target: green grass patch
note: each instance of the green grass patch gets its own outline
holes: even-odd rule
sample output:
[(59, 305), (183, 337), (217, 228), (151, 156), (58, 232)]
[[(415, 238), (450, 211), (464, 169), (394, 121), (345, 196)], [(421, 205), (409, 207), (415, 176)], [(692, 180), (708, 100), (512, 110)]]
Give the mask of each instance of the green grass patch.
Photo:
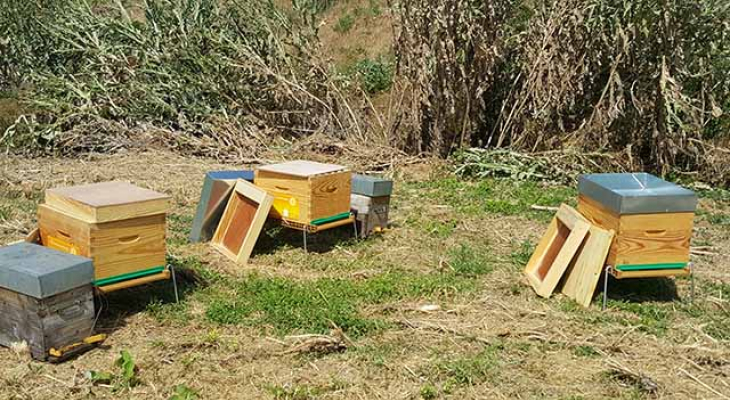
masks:
[(661, 337), (666, 333), (671, 322), (672, 317), (672, 313), (668, 305), (644, 302), (642, 303), (631, 302), (620, 300), (609, 300), (608, 305), (613, 308), (633, 314), (639, 318), (628, 318), (620, 320), (625, 326), (634, 326), (638, 325), (638, 331), (649, 333)]
[(189, 242), (190, 227), (192, 226), (193, 216), (188, 214), (169, 213), (167, 219), (168, 227), (168, 231), (170, 234), (167, 239), (167, 244), (173, 247), (177, 247), (185, 245)]
[(350, 31), (354, 25), (357, 17), (354, 13), (346, 13), (339, 18), (333, 28), (334, 31), (340, 33), (345, 33)]
[(500, 358), (500, 354), (503, 349), (501, 345), (490, 345), (481, 351), (475, 354), (459, 357), (455, 357), (439, 360), (428, 366), (424, 373), (433, 382), (440, 382), (442, 389), (445, 393), (450, 393), (454, 387), (476, 385), (485, 382), (494, 382), (499, 376)]
[(487, 178), (477, 181), (463, 180), (453, 176), (447, 176), (426, 181), (406, 183), (405, 187), (418, 191), (420, 195), (443, 204), (453, 207), (457, 213), (475, 216), (487, 214), (512, 215), (522, 215), (532, 219), (547, 221), (552, 217), (552, 213), (538, 211), (531, 209), (531, 205), (552, 206), (558, 206), (562, 203), (575, 204), (577, 193), (575, 188), (558, 185), (527, 181), (522, 182), (503, 179)]
[(590, 358), (594, 358), (600, 355), (598, 351), (592, 346), (588, 345), (580, 345), (573, 348), (573, 354), (578, 357)]
[(493, 271), (493, 265), (488, 255), (485, 250), (475, 248), (465, 244), (460, 244), (459, 246), (449, 251), (449, 263), (454, 272), (458, 275), (467, 276), (475, 276), (487, 274)]
[(381, 319), (362, 316), (359, 311), (361, 305), (378, 304), (408, 299), (422, 299), (437, 300), (473, 291), (478, 286), (474, 277), (491, 271), (491, 266), (480, 259), (482, 253), (463, 247), (454, 251), (452, 257), (453, 271), (424, 274), (392, 271), (361, 281), (345, 279), (325, 278), (308, 281), (298, 281), (275, 277), (263, 277), (255, 274), (212, 291), (207, 299), (208, 307), (205, 315), (210, 321), (221, 324), (235, 324), (272, 327), (279, 335), (294, 332), (327, 332), (335, 324), (354, 336), (360, 336), (385, 328), (388, 324)]
[(515, 246), (510, 254), (510, 260), (512, 264), (518, 267), (525, 267), (529, 261), (534, 251), (535, 246), (530, 240), (525, 240), (519, 244)]
[(394, 63), (386, 57), (379, 57), (375, 59), (367, 58), (359, 61), (352, 67), (350, 73), (357, 77), (363, 90), (368, 93), (373, 94), (389, 90), (393, 83), (394, 69)]

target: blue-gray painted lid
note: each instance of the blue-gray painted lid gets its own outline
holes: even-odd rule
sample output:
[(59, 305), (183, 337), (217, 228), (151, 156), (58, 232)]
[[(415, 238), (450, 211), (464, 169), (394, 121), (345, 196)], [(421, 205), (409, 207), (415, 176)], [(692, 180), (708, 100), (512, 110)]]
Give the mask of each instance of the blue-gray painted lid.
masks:
[(94, 274), (92, 260), (88, 258), (65, 253), (34, 244), (28, 243), (20, 243), (0, 248), (0, 287), (37, 298), (46, 298), (93, 282)]

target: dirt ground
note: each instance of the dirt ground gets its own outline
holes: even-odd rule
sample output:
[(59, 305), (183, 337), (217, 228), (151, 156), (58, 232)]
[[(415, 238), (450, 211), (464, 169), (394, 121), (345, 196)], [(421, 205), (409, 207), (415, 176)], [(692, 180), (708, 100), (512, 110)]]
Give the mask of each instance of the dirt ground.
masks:
[[(364, 243), (337, 242), (321, 251), (305, 254), (294, 238), (256, 255), (247, 266), (234, 265), (205, 244), (188, 245), (184, 239), (206, 171), (244, 167), (156, 152), (71, 159), (0, 157), (0, 244), (20, 240), (35, 224), (35, 208), (45, 188), (106, 180), (126, 180), (173, 196), (168, 237), (169, 253), (176, 258), (197, 257), (205, 269), (220, 274), (224, 279), (244, 279), (252, 273), (299, 282), (327, 278), (359, 280), (396, 268), (423, 274), (448, 268), (450, 250), (467, 245), (488, 252), (489, 272), (470, 279), (476, 283), (474, 290), (447, 294), (427, 294), (361, 307), (360, 314), (389, 322), (386, 328), (352, 338), (354, 344), (344, 351), (322, 354), (288, 352), (309, 332), (297, 331), (285, 334), (264, 326), (217, 323), (205, 317), (209, 305), (199, 293), (215, 289), (188, 287), (183, 318), (169, 319), (157, 312), (155, 292), (170, 292), (165, 283), (106, 298), (99, 330), (110, 335), (104, 346), (58, 366), (29, 360), (23, 352), (0, 348), (0, 399), (72, 399), (105, 398), (155, 399), (180, 398), (229, 399), (273, 398), (288, 399), (423, 399), (440, 398), (486, 399), (612, 399), (616, 398), (727, 399), (730, 395), (730, 324), (727, 319), (730, 274), (727, 254), (730, 238), (727, 198), (703, 197), (693, 244), (710, 254), (694, 256), (697, 286), (693, 305), (686, 304), (691, 284), (688, 279), (609, 283), (615, 288), (608, 311), (601, 311), (597, 301), (587, 310), (560, 295), (547, 300), (536, 297), (521, 273), (526, 248), (538, 240), (549, 218), (504, 212), (464, 212), (446, 201), (470, 187), (436, 184), (447, 178), (438, 162), (401, 163), (385, 171), (396, 179), (391, 230)], [(114, 362), (125, 349), (135, 358), (140, 383), (130, 388), (109, 384), (91, 384), (88, 371), (117, 371)], [(191, 390), (171, 398), (179, 384)], [(317, 155), (320, 160), (338, 162), (338, 157)], [(423, 311), (423, 305), (438, 305), (437, 310)], [(175, 305), (164, 304), (169, 313)], [(160, 298), (169, 303), (169, 294)]]

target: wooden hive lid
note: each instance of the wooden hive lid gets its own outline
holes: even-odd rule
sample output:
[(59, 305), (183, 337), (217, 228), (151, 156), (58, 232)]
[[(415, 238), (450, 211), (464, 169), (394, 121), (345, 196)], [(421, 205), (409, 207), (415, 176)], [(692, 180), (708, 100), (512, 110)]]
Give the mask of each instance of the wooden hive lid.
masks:
[(348, 171), (347, 167), (339, 165), (314, 162), (310, 161), (299, 160), (282, 163), (262, 166), (258, 168), (259, 171), (263, 171), (287, 175), (291, 175), (301, 177), (307, 177), (338, 172), (343, 172)]
[(49, 189), (45, 193), (45, 200), (46, 204), (70, 215), (89, 222), (96, 223), (107, 222), (167, 213), (170, 196), (147, 189), (141, 188), (127, 182), (114, 181), (84, 185)]
[(94, 269), (91, 259), (54, 250), (38, 245), (27, 243), (20, 243), (0, 248), (0, 286), (15, 292), (42, 299), (92, 283), (94, 278)]

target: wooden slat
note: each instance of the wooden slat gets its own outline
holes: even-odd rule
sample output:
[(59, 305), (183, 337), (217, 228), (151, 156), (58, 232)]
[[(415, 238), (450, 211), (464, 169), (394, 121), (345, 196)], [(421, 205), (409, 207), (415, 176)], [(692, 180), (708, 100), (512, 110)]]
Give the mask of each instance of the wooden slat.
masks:
[(152, 275), (130, 280), (108, 285), (96, 288), (102, 293), (106, 293), (138, 286), (154, 282), (161, 280), (165, 280), (170, 279), (172, 273), (168, 270), (164, 270), (164, 271), (158, 274)]
[(585, 242), (578, 252), (578, 255), (566, 273), (566, 277), (561, 291), (566, 295), (585, 307), (589, 306), (599, 279), (603, 270), (614, 236), (614, 232), (610, 230), (605, 230), (593, 225), (591, 225)]
[(678, 277), (684, 276), (688, 276), (691, 274), (691, 270), (688, 268), (683, 269), (677, 269), (655, 270), (633, 271), (621, 271), (613, 269), (611, 270), (611, 274), (617, 279), (644, 278)]

